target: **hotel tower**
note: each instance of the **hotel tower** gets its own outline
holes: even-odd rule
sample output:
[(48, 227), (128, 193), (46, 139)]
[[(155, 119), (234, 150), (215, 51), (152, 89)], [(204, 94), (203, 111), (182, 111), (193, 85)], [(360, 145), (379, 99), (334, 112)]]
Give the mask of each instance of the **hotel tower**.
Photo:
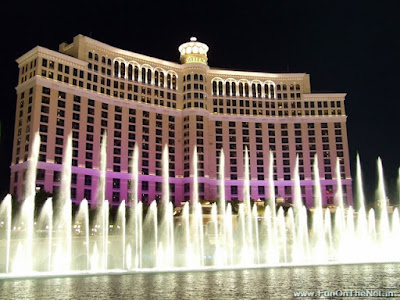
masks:
[[(136, 144), (139, 150), (139, 175), (138, 198), (145, 203), (161, 199), (162, 190), (162, 154), (164, 146), (168, 147), (169, 163), (170, 200), (178, 204), (190, 200), (193, 190), (193, 158), (195, 147), (198, 153), (198, 183), (199, 199), (215, 201), (218, 197), (220, 155), (223, 150), (225, 161), (225, 194), (227, 200), (243, 200), (244, 159), (246, 147), (249, 154), (251, 198), (263, 200), (269, 198), (270, 177), (273, 181), (277, 201), (292, 203), (294, 195), (294, 173), (297, 156), (299, 160), (299, 175), (303, 201), (309, 208), (314, 205), (314, 190), (313, 167), (315, 154), (318, 160), (323, 205), (336, 204), (335, 194), (338, 189), (338, 181), (342, 186), (345, 203), (352, 204), (352, 187), (347, 138), (344, 93), (311, 93), (309, 73), (265, 73), (229, 70), (210, 67), (207, 60), (208, 46), (193, 37), (179, 47), (180, 63), (167, 61), (117, 48), (78, 34), (70, 44), (61, 43), (58, 52), (37, 46), (17, 59), (19, 71), (16, 106), (15, 130), (11, 167), (10, 192), (20, 200), (24, 198), (24, 182), (34, 134), (39, 131), (41, 138), (36, 187), (51, 193), (56, 193), (60, 186), (63, 156), (68, 136), (72, 135), (72, 178), (71, 193), (72, 201), (78, 203), (85, 198), (95, 203), (100, 174), (99, 166), (102, 135), (107, 132), (106, 197), (113, 206), (125, 199), (129, 202), (132, 198), (130, 187), (132, 154)], [(340, 168), (335, 167), (338, 158)]]

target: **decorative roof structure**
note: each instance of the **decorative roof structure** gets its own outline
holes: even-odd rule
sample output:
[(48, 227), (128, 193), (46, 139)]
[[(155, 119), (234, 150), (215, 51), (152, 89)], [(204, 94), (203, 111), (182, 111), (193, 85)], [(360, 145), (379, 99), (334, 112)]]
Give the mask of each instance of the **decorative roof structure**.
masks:
[(206, 44), (199, 42), (198, 42), (196, 37), (191, 37), (189, 42), (183, 43), (185, 44), (180, 45), (178, 49), (181, 55), (180, 60), (182, 64), (191, 63), (198, 63), (207, 65), (207, 59), (208, 61), (207, 54), (209, 48)]

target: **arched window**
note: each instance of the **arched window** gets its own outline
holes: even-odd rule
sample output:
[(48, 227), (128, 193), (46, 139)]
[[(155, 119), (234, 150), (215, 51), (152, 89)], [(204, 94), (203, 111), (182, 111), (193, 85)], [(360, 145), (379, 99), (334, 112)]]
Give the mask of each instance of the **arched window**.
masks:
[(197, 81), (198, 81), (199, 77), (199, 75), (198, 74), (194, 74), (194, 80)]
[(225, 90), (226, 88), (225, 93), (225, 94), (229, 96), (231, 92), (230, 87), (230, 82), (226, 82), (225, 85)]
[(120, 62), (116, 61), (114, 63), (114, 76), (117, 77), (119, 76), (119, 63)]
[(105, 64), (106, 64), (106, 59), (103, 55), (102, 57), (102, 63)]
[(212, 85), (213, 91), (213, 95), (217, 95), (217, 83), (215, 80)]
[(267, 84), (264, 85), (264, 91), (266, 99), (268, 96), (269, 98), (269, 85)]
[(203, 75), (201, 73), (199, 76), (199, 80), (202, 81), (204, 80)]
[(133, 67), (130, 63), (128, 66), (128, 80), (132, 80), (133, 74)]
[(275, 93), (274, 86), (272, 85), (270, 85), (270, 92), (271, 98), (275, 99), (273, 98), (275, 98)]
[(183, 82), (187, 81), (186, 80), (186, 76), (184, 74), (183, 78)]
[(244, 91), (243, 84), (241, 81), (239, 84), (239, 96), (243, 96), (244, 95)]
[(107, 63), (110, 67), (112, 64), (112, 62), (110, 58), (107, 60)]
[(237, 83), (233, 82), (231, 84), (232, 95), (235, 96), (236, 96), (236, 84)]
[(98, 58), (98, 54), (95, 54), (94, 58), (96, 62), (97, 60), (98, 62), (99, 56)]
[(252, 86), (252, 96), (255, 97), (256, 97), (256, 86), (254, 83), (250, 86)]
[(281, 89), (281, 85), (279, 83), (276, 87), (277, 91), (280, 91)]
[(152, 73), (151, 69), (148, 69), (147, 72), (147, 83), (150, 84), (151, 84), (152, 74)]
[(258, 83), (257, 86), (257, 97), (261, 97), (262, 95), (262, 89), (261, 84)]
[(176, 85), (177, 81), (176, 75), (173, 75), (172, 78), (172, 88), (175, 89), (177, 88), (177, 83)]
[(134, 80), (137, 81), (138, 81), (139, 75), (139, 69), (136, 65), (134, 68)]
[(91, 59), (93, 58), (93, 53), (92, 52), (88, 52), (88, 58)]
[(171, 74), (167, 74), (167, 88), (171, 88)]
[(191, 75), (189, 73), (187, 76), (187, 81), (190, 81), (191, 79)]
[(292, 84), (290, 84), (290, 90), (293, 91), (294, 89), (294, 85)]
[(296, 90), (300, 90), (300, 85), (298, 84), (296, 84)]
[(125, 64), (123, 63), (121, 63), (120, 68), (120, 76), (121, 78), (125, 78)]
[(155, 71), (154, 76), (155, 85), (158, 86), (159, 82), (159, 72), (157, 71)]
[(218, 93), (219, 95), (223, 95), (223, 83), (220, 81), (218, 84)]
[(164, 73), (162, 72), (160, 72), (160, 86), (163, 87), (164, 87)]
[(283, 84), (282, 88), (285, 92), (287, 89), (287, 88), (286, 84)]
[(249, 95), (249, 87), (248, 83), (245, 83), (245, 95), (243, 96), (248, 97)]
[(141, 74), (142, 72), (141, 77), (141, 82), (145, 83), (146, 81), (146, 69), (144, 68), (142, 68), (142, 71)]

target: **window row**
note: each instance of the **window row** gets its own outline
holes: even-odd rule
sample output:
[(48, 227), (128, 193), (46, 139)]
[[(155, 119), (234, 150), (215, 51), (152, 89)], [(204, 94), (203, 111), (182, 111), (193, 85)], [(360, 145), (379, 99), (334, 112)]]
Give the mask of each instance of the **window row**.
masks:
[(212, 91), (213, 95), (239, 96), (246, 97), (267, 98), (272, 99), (276, 98), (275, 91), (275, 85), (273, 82), (259, 83), (253, 83), (241, 82), (237, 83), (233, 81), (228, 81), (224, 82), (222, 81), (214, 80), (212, 83)]
[(127, 64), (124, 62), (115, 59), (114, 64), (114, 76), (120, 78), (126, 79), (149, 84), (153, 84), (157, 86), (172, 89), (177, 89), (177, 76), (175, 72), (171, 71), (165, 72), (164, 70), (154, 69), (147, 67), (141, 67), (137, 65)]

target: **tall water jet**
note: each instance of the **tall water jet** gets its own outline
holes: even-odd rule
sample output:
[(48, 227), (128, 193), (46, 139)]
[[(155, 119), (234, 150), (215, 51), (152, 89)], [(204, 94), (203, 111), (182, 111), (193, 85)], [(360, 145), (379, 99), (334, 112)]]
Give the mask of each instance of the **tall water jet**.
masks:
[(129, 222), (127, 227), (130, 240), (133, 246), (131, 248), (131, 260), (133, 263), (133, 268), (140, 268), (142, 263), (142, 204), (138, 199), (138, 183), (139, 181), (138, 170), (139, 150), (137, 144), (135, 144), (132, 157), (131, 164), (131, 179), (130, 183), (131, 197), (131, 210)]
[(97, 195), (96, 199), (98, 205), (102, 205), (102, 204), (105, 199), (106, 178), (107, 158), (107, 133), (105, 132), (103, 133), (100, 151), (100, 162), (99, 169), (100, 173), (98, 185)]
[(397, 186), (397, 194), (398, 192), (397, 204), (400, 205), (400, 166), (398, 170)]
[(268, 193), (267, 208), (265, 211), (266, 224), (268, 240), (267, 242), (267, 248), (268, 256), (270, 256), (266, 261), (274, 264), (279, 262), (278, 252), (273, 249), (277, 249), (278, 245), (278, 233), (276, 221), (276, 205), (275, 201), (276, 195), (275, 196), (274, 173), (274, 155), (271, 150), (269, 153), (269, 162), (268, 185)]
[(98, 191), (97, 201), (99, 205), (99, 210), (98, 211), (101, 227), (102, 240), (101, 247), (101, 269), (107, 269), (108, 265), (108, 243), (109, 221), (109, 205), (108, 200), (105, 199), (106, 180), (107, 158), (107, 133), (105, 132), (102, 137), (101, 147), (100, 152), (100, 174), (98, 186)]
[(325, 238), (327, 245), (327, 249), (328, 257), (330, 257), (334, 252), (334, 246), (332, 236), (332, 230), (331, 213), (329, 209), (326, 209), (325, 211), (324, 222), (324, 226)]
[(356, 159), (356, 202), (357, 208), (360, 212), (361, 209), (365, 209), (365, 198), (363, 188), (362, 175), (360, 158), (358, 153), (357, 152)]
[(193, 237), (193, 249), (195, 253), (197, 259), (197, 263), (200, 267), (204, 265), (204, 238), (202, 214), (202, 207), (200, 202), (199, 204), (198, 185), (198, 163), (197, 148), (195, 145), (193, 153), (193, 176), (192, 209), (191, 230), (191, 234)]
[(277, 220), (278, 240), (279, 245), (280, 261), (282, 263), (287, 263), (287, 245), (286, 228), (286, 224), (284, 215), (284, 211), (282, 207), (281, 206), (278, 210), (277, 217), (276, 222)]
[(389, 234), (390, 229), (389, 228), (388, 214), (387, 205), (387, 198), (384, 184), (384, 180), (382, 162), (380, 158), (380, 156), (377, 161), (378, 171), (378, 192), (379, 214), (380, 212), (379, 221), (379, 228), (380, 240), (383, 241), (387, 241)]
[(278, 241), (278, 231), (276, 223), (276, 210), (275, 197), (274, 170), (274, 153), (271, 151), (269, 151), (268, 177), (268, 195), (267, 206), (264, 212), (264, 229), (268, 238), (264, 243), (264, 247), (267, 254), (266, 261), (268, 263), (275, 264), (279, 262), (278, 251), (277, 253)]
[(260, 262), (260, 250), (259, 235), (258, 216), (258, 212), (257, 205), (253, 205), (252, 212), (252, 233), (253, 243), (253, 247), (255, 254), (255, 259), (254, 263), (259, 264)]
[(82, 223), (85, 236), (85, 243), (86, 263), (86, 270), (90, 270), (90, 250), (89, 229), (90, 231), (89, 224), (89, 207), (87, 199), (83, 199), (80, 204), (78, 212), (76, 217), (76, 221)]
[[(53, 207), (52, 198), (48, 198), (45, 203), (42, 209), (39, 219), (39, 223), (42, 230), (44, 225), (48, 233), (47, 240), (48, 238), (47, 249), (47, 256), (48, 258), (46, 271), (51, 271), (53, 262), (52, 263), (52, 258), (53, 234)], [(45, 253), (41, 252), (41, 256)]]
[(336, 160), (336, 181), (337, 189), (335, 197), (336, 199), (337, 206), (341, 208), (343, 212), (344, 207), (343, 198), (343, 196), (342, 179), (340, 173), (340, 161), (339, 156)]
[(93, 247), (93, 251), (91, 256), (90, 257), (90, 270), (93, 271), (99, 271), (101, 268), (100, 256), (97, 244), (97, 242), (95, 242)]
[(346, 256), (347, 256), (346, 260), (351, 260), (353, 261), (357, 259), (358, 254), (356, 250), (357, 248), (356, 249), (357, 244), (354, 243), (355, 239), (355, 234), (354, 213), (354, 209), (350, 206), (347, 211), (346, 223), (346, 227), (345, 238), (344, 238), (347, 251)]
[(337, 190), (335, 196), (335, 200), (337, 204), (335, 219), (334, 238), (338, 253), (339, 257), (342, 257), (346, 255), (346, 251), (345, 228), (346, 224), (345, 219), (345, 215), (343, 199), (343, 194), (341, 177), (340, 166), (340, 161), (337, 157), (336, 164), (336, 172)]
[(312, 228), (313, 240), (313, 255), (314, 261), (318, 263), (325, 262), (327, 258), (326, 253), (326, 243), (324, 231), (324, 226), (322, 206), (322, 198), (320, 180), (318, 162), (318, 157), (316, 154), (314, 157), (313, 169), (314, 177), (314, 210)]
[(4, 261), (5, 267), (5, 273), (9, 273), (10, 259), (10, 252), (11, 236), (11, 232), (12, 210), (12, 198), (10, 194), (7, 194), (5, 198), (3, 200), (0, 205), (0, 219), (5, 221), (4, 222), (5, 232), (6, 248), (5, 263)]
[(31, 147), (31, 154), (29, 158), (28, 167), (26, 175), (25, 184), (25, 200), (22, 207), (21, 216), (21, 221), (25, 227), (25, 234), (23, 238), (23, 243), (21, 251), (22, 251), (23, 255), (22, 257), (16, 256), (13, 260), (19, 260), (18, 265), (24, 269), (17, 270), (20, 272), (31, 272), (33, 269), (33, 251), (34, 219), (35, 202), (36, 186), (36, 175), (38, 162), (38, 158), (40, 146), (40, 136), (37, 132), (34, 137), (32, 146)]
[(143, 204), (142, 202), (138, 202), (135, 215), (136, 221), (135, 221), (137, 225), (135, 227), (135, 242), (136, 240), (135, 247), (135, 255), (134, 260), (136, 269), (137, 268), (142, 268), (143, 254)]
[(237, 238), (236, 238), (239, 254), (240, 252), (240, 257), (239, 264), (242, 265), (246, 265), (250, 264), (253, 260), (253, 253), (249, 247), (248, 244), (247, 236), (246, 235), (247, 231), (246, 224), (246, 218), (245, 205), (242, 203), (239, 204), (238, 215), (238, 221), (236, 233)]
[(125, 200), (122, 200), (120, 204), (118, 209), (117, 220), (117, 227), (120, 231), (121, 239), (121, 268), (124, 269), (126, 268), (126, 261), (125, 263), (126, 257), (126, 209)]
[(71, 232), (72, 228), (72, 214), (71, 191), (71, 180), (72, 148), (72, 137), (70, 133), (67, 139), (66, 147), (65, 147), (63, 159), (63, 167), (61, 175), (61, 182), (56, 209), (56, 216), (55, 220), (57, 220), (55, 226), (57, 234), (55, 238), (57, 242), (56, 247), (58, 255), (63, 257), (63, 259), (57, 259), (58, 262), (54, 261), (57, 264), (56, 267), (58, 271), (66, 271), (70, 269), (71, 265), (72, 250), (71, 246), (72, 234)]
[(340, 160), (341, 159), (337, 158), (336, 163), (336, 177), (337, 185), (336, 200), (337, 206), (341, 208), (342, 209), (344, 209), (343, 192), (341, 176), (340, 167)]
[(183, 263), (184, 265), (188, 267), (193, 265), (194, 258), (192, 245), (191, 242), (190, 225), (189, 202), (186, 202), (183, 207), (182, 214), (182, 218), (181, 223), (182, 221), (183, 240), (184, 254), (185, 259)]
[(400, 218), (398, 208), (396, 207), (393, 212), (392, 217), (392, 224), (391, 239), (393, 242), (393, 250), (392, 252), (393, 260), (398, 260), (400, 257)]
[(192, 201), (193, 207), (197, 207), (198, 199), (199, 201), (198, 190), (198, 161), (197, 146), (195, 146), (193, 152), (193, 163), (192, 161), (193, 167), (193, 186), (192, 191), (193, 189), (192, 196)]
[(247, 147), (245, 147), (244, 158), (244, 173), (243, 192), (244, 200), (243, 202), (245, 206), (245, 213), (250, 215), (251, 214), (250, 195), (250, 173), (249, 160), (249, 156)]
[(198, 262), (199, 266), (204, 266), (204, 238), (203, 223), (203, 219), (202, 208), (201, 203), (197, 203), (197, 205), (195, 209), (195, 216), (194, 214), (196, 233), (195, 232), (196, 244), (196, 251), (198, 259)]
[(144, 253), (152, 253), (152, 255), (156, 259), (152, 261), (146, 260), (144, 255), (143, 260), (143, 265), (146, 267), (156, 267), (162, 263), (159, 259), (158, 251), (160, 250), (158, 246), (158, 220), (157, 205), (155, 201), (152, 201), (148, 209), (148, 214), (147, 212), (146, 218), (143, 225), (143, 232), (144, 232), (143, 236), (145, 241), (143, 244), (145, 246), (143, 250)]
[(276, 215), (275, 195), (274, 176), (274, 155), (272, 151), (270, 151), (269, 158), (269, 172), (268, 177), (269, 185), (269, 189), (268, 196), (269, 194), (268, 204), (270, 207), (272, 217), (273, 221), (273, 225)]
[(174, 259), (173, 255), (174, 243), (174, 238), (173, 233), (174, 229), (173, 222), (173, 207), (171, 208), (169, 185), (169, 159), (168, 148), (166, 144), (163, 149), (162, 162), (162, 172), (163, 176), (162, 193), (162, 201), (159, 206), (159, 208), (161, 211), (160, 218), (161, 216), (159, 231), (159, 248), (158, 254), (159, 256), (157, 260), (158, 264), (157, 267), (169, 268), (173, 266)]
[[(34, 135), (33, 142), (31, 148), (31, 154), (29, 157), (28, 168), (26, 172), (25, 187), (25, 198), (33, 201), (34, 198), (36, 193), (36, 178), (38, 159), (41, 140), (40, 135), (38, 132)], [(32, 213), (33, 215), (33, 210)]]
[(216, 202), (212, 204), (211, 213), (211, 222), (208, 223), (208, 237), (210, 244), (214, 245), (213, 254), (213, 265), (216, 266), (220, 266), (224, 265), (224, 256), (225, 254), (221, 246), (221, 242), (219, 234), (219, 229), (218, 218)]
[(297, 154), (296, 161), (294, 171), (294, 214), (294, 233), (295, 239), (293, 242), (296, 246), (296, 252), (294, 256), (295, 261), (298, 261), (306, 256), (308, 251), (308, 239), (307, 216), (307, 212), (303, 213), (303, 206), (305, 210), (306, 209), (303, 205), (301, 187), (300, 183), (299, 166), (299, 158)]
[(274, 264), (278, 263), (277, 254), (277, 250), (275, 246), (275, 243), (276, 239), (274, 239), (272, 224), (272, 217), (271, 208), (268, 204), (266, 207), (264, 212), (263, 231), (265, 237), (263, 246), (264, 252), (264, 257), (265, 263), (270, 264)]
[(296, 231), (296, 227), (294, 213), (292, 208), (289, 208), (287, 214), (287, 237), (289, 249), (288, 250), (288, 261), (291, 262), (298, 262), (302, 260), (301, 252), (298, 245), (297, 240)]
[(371, 244), (375, 244), (375, 243), (377, 239), (376, 232), (376, 226), (375, 211), (372, 209), (370, 209), (368, 215), (368, 234)]
[(313, 176), (315, 192), (314, 195), (314, 205), (315, 209), (322, 209), (322, 198), (320, 181), (319, 170), (318, 157), (316, 154), (314, 157), (313, 168), (313, 172), (314, 176)]
[[(229, 237), (226, 230), (226, 226), (230, 226), (225, 223), (226, 208), (226, 204), (225, 183), (225, 161), (224, 152), (222, 148), (220, 152), (219, 163), (219, 174), (218, 172), (219, 180), (219, 184), (218, 188), (219, 193), (217, 209), (217, 214), (221, 216), (221, 221), (220, 223), (217, 217), (217, 224), (221, 229), (220, 231), (222, 236), (221, 239), (223, 245), (227, 245), (229, 242)], [(221, 261), (223, 260), (223, 264), (226, 265), (229, 258), (227, 257), (228, 253), (225, 251)]]
[(365, 241), (368, 233), (367, 228), (368, 227), (367, 223), (367, 219), (365, 207), (365, 199), (362, 180), (362, 175), (360, 159), (359, 155), (357, 153), (356, 162), (356, 204), (358, 208), (358, 211), (356, 227), (356, 236), (359, 241)]
[(225, 216), (223, 220), (224, 224), (225, 241), (226, 249), (226, 264), (232, 265), (233, 263), (233, 253), (234, 243), (233, 234), (232, 213), (232, 209), (231, 202), (227, 204), (226, 212)]
[(101, 227), (102, 231), (102, 269), (105, 270), (108, 268), (108, 245), (109, 225), (109, 204), (108, 200), (104, 200), (102, 203), (101, 208), (101, 217), (102, 223)]
[(157, 262), (157, 268), (172, 268), (174, 265), (174, 238), (173, 215), (173, 206), (172, 202), (168, 202), (164, 207), (165, 213), (164, 217), (158, 229), (158, 239)]
[(300, 212), (302, 205), (303, 207), (301, 188), (300, 184), (299, 167), (299, 159), (298, 155), (296, 155), (296, 159), (293, 177), (294, 179), (294, 203), (295, 211), (297, 214)]
[(218, 214), (223, 215), (225, 215), (225, 206), (226, 201), (225, 188), (225, 163), (224, 152), (221, 148), (219, 160), (219, 188), (218, 207)]
[(253, 233), (252, 214), (251, 210), (252, 210), (250, 202), (250, 172), (249, 159), (249, 155), (247, 147), (245, 148), (244, 163), (244, 183), (243, 190), (244, 202), (243, 200), (244, 206), (245, 217), (246, 235), (246, 240), (247, 246), (252, 254), (252, 259), (251, 263), (254, 263), (254, 244)]

